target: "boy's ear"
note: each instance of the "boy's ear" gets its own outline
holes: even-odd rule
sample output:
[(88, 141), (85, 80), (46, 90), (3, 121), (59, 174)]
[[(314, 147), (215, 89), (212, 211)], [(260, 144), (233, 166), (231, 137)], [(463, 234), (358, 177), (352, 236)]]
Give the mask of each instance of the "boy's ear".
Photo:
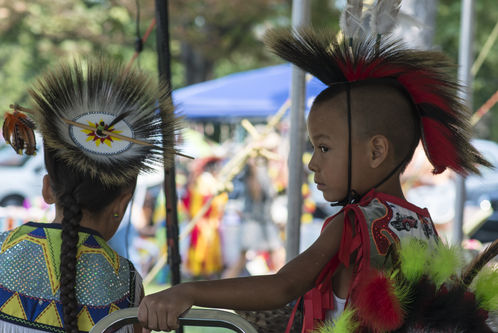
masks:
[(42, 196), (44, 200), (47, 204), (54, 204), (56, 201), (56, 197), (51, 187), (50, 180), (50, 179), (47, 173), (43, 178), (42, 191)]
[(387, 159), (389, 151), (390, 146), (389, 145), (389, 140), (383, 135), (375, 135), (370, 139), (369, 144), (369, 163), (372, 168), (377, 168)]

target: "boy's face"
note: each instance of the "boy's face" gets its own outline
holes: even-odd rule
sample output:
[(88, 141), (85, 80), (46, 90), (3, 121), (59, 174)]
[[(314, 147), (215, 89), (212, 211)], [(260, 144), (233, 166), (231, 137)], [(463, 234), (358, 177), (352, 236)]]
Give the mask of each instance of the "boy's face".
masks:
[[(345, 111), (345, 103), (341, 99), (341, 94), (331, 99), (313, 106), (308, 117), (308, 132), (311, 143), (314, 148), (313, 154), (308, 166), (310, 170), (314, 172), (314, 181), (326, 200), (331, 202), (341, 200), (347, 195), (348, 183), (348, 129)], [(356, 142), (353, 138), (352, 189), (356, 189), (355, 184), (359, 179), (363, 178), (360, 173), (354, 170), (361, 170), (363, 165), (361, 155), (363, 151), (363, 144)]]

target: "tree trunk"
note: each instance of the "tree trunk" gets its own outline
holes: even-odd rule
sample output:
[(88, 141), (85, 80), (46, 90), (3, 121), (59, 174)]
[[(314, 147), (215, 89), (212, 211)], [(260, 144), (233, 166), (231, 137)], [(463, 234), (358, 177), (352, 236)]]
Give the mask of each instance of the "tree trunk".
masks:
[(213, 73), (214, 63), (210, 60), (205, 57), (188, 43), (182, 42), (181, 47), (181, 56), (182, 62), (185, 67), (185, 84), (188, 85), (196, 83), (205, 81), (211, 78)]

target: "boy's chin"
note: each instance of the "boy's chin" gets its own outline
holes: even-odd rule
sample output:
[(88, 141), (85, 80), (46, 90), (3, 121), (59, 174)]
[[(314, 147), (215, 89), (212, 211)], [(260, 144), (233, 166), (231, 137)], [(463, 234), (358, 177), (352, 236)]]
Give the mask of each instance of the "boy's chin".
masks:
[(344, 199), (344, 196), (340, 196), (339, 194), (333, 194), (323, 193), (323, 196), (326, 201), (331, 203), (336, 202), (337, 202)]

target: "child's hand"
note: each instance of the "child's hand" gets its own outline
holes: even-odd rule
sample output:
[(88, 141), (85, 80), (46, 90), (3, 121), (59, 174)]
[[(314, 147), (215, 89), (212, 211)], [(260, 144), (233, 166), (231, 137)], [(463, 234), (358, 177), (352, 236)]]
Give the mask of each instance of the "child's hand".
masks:
[(193, 304), (193, 297), (190, 295), (188, 286), (181, 284), (160, 292), (146, 296), (141, 302), (139, 307), (138, 318), (144, 328), (142, 332), (147, 333), (151, 330), (166, 331), (177, 329), (179, 325), (178, 317), (188, 310)]

